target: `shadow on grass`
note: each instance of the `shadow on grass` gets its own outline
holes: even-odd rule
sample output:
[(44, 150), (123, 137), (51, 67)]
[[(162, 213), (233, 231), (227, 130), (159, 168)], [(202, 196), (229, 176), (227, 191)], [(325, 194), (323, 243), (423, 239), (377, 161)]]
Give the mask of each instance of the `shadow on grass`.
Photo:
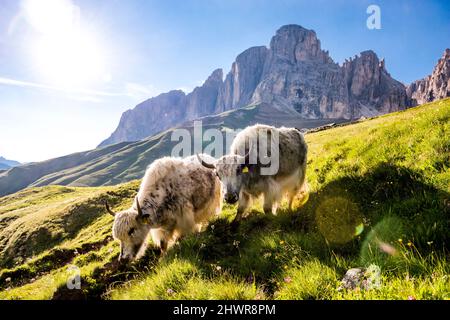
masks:
[(185, 259), (196, 265), (204, 275), (214, 277), (225, 271), (249, 283), (255, 282), (264, 287), (269, 294), (273, 293), (275, 282), (281, 278), (286, 267), (312, 257), (319, 259), (323, 263), (334, 268), (342, 275), (348, 266), (339, 265), (334, 258), (338, 254), (353, 264), (383, 263), (378, 257), (389, 258), (390, 252), (380, 252), (380, 246), (373, 248), (373, 241), (385, 243), (395, 248), (394, 242), (400, 238), (413, 242), (415, 248), (423, 254), (439, 249), (447, 250), (449, 223), (449, 209), (445, 201), (450, 199), (449, 194), (426, 183), (423, 176), (418, 172), (384, 163), (363, 176), (347, 177), (336, 180), (322, 187), (316, 192), (310, 194), (309, 201), (301, 208), (293, 212), (282, 210), (275, 216), (253, 211), (243, 220), (237, 230), (232, 230), (228, 218), (220, 218), (210, 224), (205, 232), (188, 237), (172, 250), (166, 259), (168, 262), (176, 257)]
[[(391, 257), (389, 253), (380, 251), (379, 243), (386, 243), (398, 251), (398, 247), (394, 244), (400, 237), (414, 243), (414, 248), (425, 254), (437, 248), (444, 248), (448, 239), (449, 211), (445, 201), (449, 199), (449, 194), (426, 183), (423, 176), (418, 172), (385, 163), (363, 176), (347, 177), (336, 180), (311, 193), (308, 201), (302, 208), (292, 211), (283, 209), (275, 216), (252, 210), (236, 229), (231, 226), (230, 221), (234, 216), (221, 217), (211, 222), (205, 231), (182, 239), (164, 258), (160, 259), (157, 251), (149, 249), (145, 257), (130, 267), (120, 270), (113, 261), (95, 271), (91, 277), (81, 280), (85, 284), (82, 291), (72, 292), (61, 286), (54, 295), (54, 299), (101, 299), (115, 283), (121, 283), (154, 272), (155, 266), (167, 265), (178, 259), (186, 260), (193, 264), (203, 277), (212, 279), (230, 275), (241, 281), (260, 286), (270, 297), (278, 288), (277, 282), (282, 281), (286, 269), (301, 265), (308, 260), (317, 259), (323, 264), (335, 270), (340, 277), (348, 268), (376, 263), (383, 268), (389, 266)], [(425, 272), (419, 268), (416, 272)]]
[(30, 230), (18, 230), (21, 234), (14, 246), (11, 246), (0, 255), (0, 267), (5, 268), (14, 268), (15, 264), (19, 261), (23, 262), (27, 259), (33, 256), (37, 256), (43, 252), (51, 249), (67, 240), (74, 239), (82, 229), (88, 226), (101, 216), (105, 215), (104, 202), (106, 199), (112, 207), (121, 203), (126, 199), (133, 198), (137, 190), (121, 187), (114, 191), (107, 191), (99, 195), (86, 199), (82, 199), (66, 208), (62, 209), (59, 215), (51, 220), (45, 222), (37, 228)]

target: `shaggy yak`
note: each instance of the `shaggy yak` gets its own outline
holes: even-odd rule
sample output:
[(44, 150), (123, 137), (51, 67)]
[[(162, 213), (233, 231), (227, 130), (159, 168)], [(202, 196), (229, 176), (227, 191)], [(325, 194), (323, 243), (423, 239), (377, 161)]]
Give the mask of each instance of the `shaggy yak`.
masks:
[(107, 211), (115, 217), (113, 228), (113, 237), (121, 241), (120, 261), (127, 261), (138, 258), (145, 252), (147, 236), (150, 232), (153, 243), (164, 253), (180, 237), (192, 232), (199, 231), (204, 223), (215, 214), (219, 213), (221, 209), (222, 198), (221, 183), (215, 174), (201, 165), (195, 157), (190, 157), (183, 159), (166, 157), (154, 161), (147, 169), (134, 202), (130, 209), (117, 213), (113, 213), (105, 201)]
[[(282, 127), (278, 128), (264, 125), (254, 125), (247, 128), (237, 134), (230, 148), (230, 153), (212, 162), (206, 161), (199, 156), (199, 160), (206, 167), (213, 170), (220, 179), (223, 187), (225, 200), (229, 203), (239, 202), (235, 222), (239, 221), (253, 199), (263, 195), (264, 199), (263, 207), (265, 213), (276, 213), (277, 207), (283, 196), (287, 193), (290, 209), (296, 195), (307, 196), (307, 186), (305, 177), (307, 160), (307, 145), (302, 134), (298, 129)], [(272, 170), (267, 170), (272, 166)]]

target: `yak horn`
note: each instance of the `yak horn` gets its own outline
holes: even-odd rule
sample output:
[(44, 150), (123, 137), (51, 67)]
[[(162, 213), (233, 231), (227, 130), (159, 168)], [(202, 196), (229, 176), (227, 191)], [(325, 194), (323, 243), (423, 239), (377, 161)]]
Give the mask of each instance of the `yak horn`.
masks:
[(142, 210), (139, 204), (138, 198), (137, 196), (135, 197), (137, 212), (138, 212), (138, 216), (141, 216), (142, 218), (143, 214)]
[(196, 154), (199, 161), (203, 166), (209, 169), (215, 169), (215, 165), (214, 164), (210, 164), (204, 161), (199, 155), (200, 154)]
[(109, 206), (107, 200), (105, 200), (104, 205), (105, 203), (105, 207), (108, 213), (109, 213), (113, 216), (115, 216), (115, 212), (112, 211)]

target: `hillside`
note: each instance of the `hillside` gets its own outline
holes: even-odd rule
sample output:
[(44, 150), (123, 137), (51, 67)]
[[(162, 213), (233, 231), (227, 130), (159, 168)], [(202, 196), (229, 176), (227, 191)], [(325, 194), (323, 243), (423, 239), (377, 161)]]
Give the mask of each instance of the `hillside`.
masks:
[[(0, 299), (262, 299), (445, 299), (450, 297), (450, 270), (448, 249), (450, 220), (450, 98), (400, 112), (337, 128), (307, 134), (306, 139), (309, 145), (308, 178), (311, 189), (308, 202), (293, 212), (284, 209), (276, 216), (265, 216), (258, 204), (235, 231), (230, 228), (229, 221), (234, 217), (235, 207), (226, 206), (220, 216), (202, 233), (185, 238), (159, 262), (155, 251), (149, 249), (144, 259), (125, 270), (117, 269), (118, 243), (111, 239), (112, 217), (104, 212), (102, 201), (107, 198), (116, 211), (129, 206), (137, 190), (139, 181), (113, 186), (91, 188), (52, 186), (31, 188), (0, 198), (0, 269)], [(348, 268), (377, 264), (381, 269), (381, 286), (368, 291), (339, 289), (340, 281)], [(82, 290), (69, 290), (66, 286), (69, 265), (80, 267)], [(145, 148), (143, 142), (132, 145)]]
[(6, 171), (0, 172), (0, 196), (13, 193), (29, 186), (37, 180), (47, 175), (83, 164), (101, 157), (124, 147), (128, 143), (121, 143), (114, 145), (84, 152), (80, 152), (57, 158), (44, 161), (25, 164), (21, 166), (12, 168)]
[[(146, 139), (136, 142), (124, 142), (116, 144), (41, 162), (24, 165), (5, 172), (0, 172), (0, 196), (12, 193), (28, 187), (51, 185), (80, 186), (95, 186), (114, 185), (142, 177), (147, 165), (157, 158), (170, 155), (172, 149), (179, 141), (171, 141), (171, 136), (175, 128), (162, 132)], [(340, 123), (344, 119), (306, 120), (292, 113), (284, 112), (266, 104), (260, 104), (225, 112), (217, 115), (201, 118), (205, 130), (209, 128), (217, 128), (223, 130), (233, 129), (237, 130), (258, 122), (273, 125), (288, 125), (300, 128), (312, 128), (332, 122)], [(185, 123), (178, 127), (187, 129), (192, 133), (193, 127), (193, 121)]]

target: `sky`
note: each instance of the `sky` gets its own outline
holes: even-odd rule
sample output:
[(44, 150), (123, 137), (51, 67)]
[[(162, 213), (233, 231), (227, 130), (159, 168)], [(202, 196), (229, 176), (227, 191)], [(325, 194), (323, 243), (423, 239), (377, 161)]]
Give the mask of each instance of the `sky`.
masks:
[[(406, 84), (430, 74), (434, 66), (450, 43), (450, 1), (410, 1), (318, 0), (313, 1), (287, 0), (268, 1), (262, 0), (126, 0), (0, 0), (0, 156), (24, 162), (39, 161), (94, 148), (117, 127), (121, 114), (145, 99), (173, 89), (180, 89), (189, 92), (204, 81), (213, 70), (221, 67), (227, 74), (237, 54), (252, 46), (269, 45), (271, 37), (281, 25), (296, 24), (315, 30), (323, 46), (336, 62), (340, 63), (364, 50), (371, 49), (386, 60), (386, 68), (394, 78)], [(366, 23), (368, 6), (374, 4), (380, 7), (381, 29), (368, 29)]]

